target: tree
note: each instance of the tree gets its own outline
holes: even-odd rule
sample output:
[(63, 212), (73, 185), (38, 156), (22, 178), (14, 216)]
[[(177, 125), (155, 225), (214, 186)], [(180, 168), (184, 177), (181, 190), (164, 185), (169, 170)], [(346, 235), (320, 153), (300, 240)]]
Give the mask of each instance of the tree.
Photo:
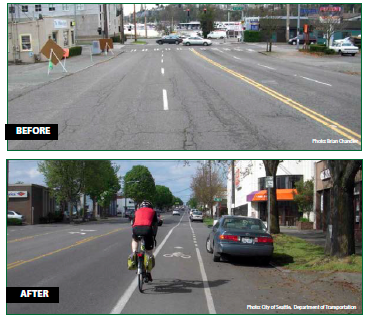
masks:
[(198, 200), (194, 197), (192, 197), (192, 199), (191, 197), (187, 203), (187, 205), (191, 208), (197, 208), (198, 204)]
[(273, 178), (274, 187), (267, 190), (270, 191), (270, 201), (272, 201), (268, 203), (270, 206), (270, 233), (275, 234), (281, 233), (280, 232), (279, 221), (279, 217), (277, 201), (276, 192), (276, 177), (277, 169), (281, 161), (282, 160), (262, 160), (265, 168), (266, 174), (266, 176), (272, 176)]
[(273, 9), (269, 10), (267, 13), (264, 17), (260, 18), (260, 27), (263, 34), (266, 40), (267, 44), (266, 48), (266, 52), (271, 52), (272, 50), (272, 37), (279, 27), (280, 21), (279, 17), (275, 15)]
[(14, 184), (24, 184), (24, 182), (22, 181), (18, 181)]
[(355, 220), (354, 213), (354, 205), (353, 201), (354, 197), (354, 193), (355, 177), (357, 173), (362, 167), (362, 160), (328, 160), (328, 165), (333, 183), (331, 195), (332, 200), (330, 218), (330, 224), (327, 228), (325, 251), (332, 256), (344, 257), (355, 253), (355, 245), (354, 224)]
[(152, 201), (155, 195), (156, 189), (154, 180), (150, 172), (147, 167), (140, 165), (136, 165), (138, 166), (133, 166), (131, 170), (127, 172), (124, 178), (124, 193), (134, 200), (135, 203), (140, 204), (144, 200), (148, 200)]
[(208, 6), (205, 6), (206, 10), (206, 13), (202, 12), (199, 15), (199, 19), (204, 38), (207, 38), (207, 36), (210, 32), (214, 30), (215, 12), (214, 7), (210, 5), (206, 5)]
[(314, 187), (314, 183), (313, 179), (311, 180), (304, 181), (302, 180), (295, 183), (295, 187), (297, 191), (297, 194), (294, 194), (294, 201), (297, 205), (298, 207), (298, 211), (303, 214), (307, 213), (307, 217), (309, 220), (309, 212), (313, 211), (313, 205)]
[(173, 196), (173, 205), (183, 205), (183, 202), (180, 198)]
[(160, 209), (162, 209), (166, 207), (170, 207), (172, 204), (173, 196), (169, 188), (165, 186), (157, 185), (156, 186), (156, 191), (153, 202), (154, 202), (154, 205), (158, 207)]

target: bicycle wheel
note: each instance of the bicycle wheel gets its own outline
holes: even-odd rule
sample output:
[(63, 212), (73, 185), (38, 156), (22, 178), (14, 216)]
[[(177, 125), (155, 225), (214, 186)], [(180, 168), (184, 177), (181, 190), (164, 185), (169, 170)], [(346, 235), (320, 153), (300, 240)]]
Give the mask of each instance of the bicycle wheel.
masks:
[(143, 292), (143, 285), (144, 279), (143, 275), (144, 269), (144, 265), (143, 260), (144, 262), (144, 257), (140, 257), (139, 255), (138, 260), (138, 284), (139, 290), (142, 294)]
[(142, 274), (138, 274), (138, 282), (139, 290), (142, 294), (143, 292), (143, 276)]

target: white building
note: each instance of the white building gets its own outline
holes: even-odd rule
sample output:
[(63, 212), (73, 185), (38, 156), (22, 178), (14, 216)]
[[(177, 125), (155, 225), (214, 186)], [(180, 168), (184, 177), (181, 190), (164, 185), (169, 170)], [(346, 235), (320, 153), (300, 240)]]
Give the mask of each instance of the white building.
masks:
[[(235, 160), (234, 179), (234, 202), (232, 199), (232, 173), (230, 167), (227, 178), (227, 205), (229, 214), (245, 215), (246, 216), (259, 218), (266, 221), (267, 213), (267, 194), (265, 188), (265, 181), (266, 173), (262, 160)], [(280, 225), (293, 225), (298, 218), (297, 206), (293, 203), (293, 191), (295, 182), (301, 180), (306, 181), (314, 178), (314, 160), (285, 160), (278, 165), (277, 176), (277, 196), (280, 220)], [(313, 221), (314, 215), (312, 211), (309, 218)]]

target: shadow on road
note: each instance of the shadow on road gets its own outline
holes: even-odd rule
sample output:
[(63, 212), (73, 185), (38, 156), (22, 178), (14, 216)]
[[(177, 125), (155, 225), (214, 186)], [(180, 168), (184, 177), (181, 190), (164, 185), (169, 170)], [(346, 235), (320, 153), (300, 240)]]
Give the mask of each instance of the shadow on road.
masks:
[[(204, 288), (203, 281), (197, 280), (191, 280), (169, 279), (154, 279), (153, 283), (147, 286), (144, 291), (145, 294), (163, 294), (186, 293), (191, 293), (193, 288)], [(225, 284), (229, 282), (229, 280), (215, 280), (213, 281), (208, 281), (209, 287), (212, 288)]]
[[(263, 262), (260, 258), (250, 257), (241, 257), (225, 256), (222, 261), (228, 262), (233, 265), (236, 266), (248, 267), (263, 268), (272, 268), (272, 266), (268, 264), (263, 263)], [(286, 264), (293, 263), (293, 258), (290, 256), (286, 254), (276, 254), (276, 256), (280, 257), (280, 265), (284, 265)]]

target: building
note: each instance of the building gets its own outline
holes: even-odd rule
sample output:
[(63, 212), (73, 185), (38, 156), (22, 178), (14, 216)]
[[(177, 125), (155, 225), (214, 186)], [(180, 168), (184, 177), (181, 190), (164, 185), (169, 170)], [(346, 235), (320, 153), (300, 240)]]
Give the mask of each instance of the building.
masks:
[(124, 213), (127, 209), (135, 209), (135, 202), (130, 198), (126, 198), (121, 194), (118, 193), (117, 198), (117, 211), (120, 212)]
[[(27, 22), (41, 19), (45, 17), (72, 19), (76, 22), (75, 29), (76, 37), (76, 41), (95, 39), (102, 38), (104, 33), (104, 4), (68, 4), (8, 4), (8, 22)], [(117, 16), (117, 11), (119, 8), (119, 4), (106, 4), (106, 14), (109, 37), (118, 34), (120, 31), (120, 22)]]
[(50, 189), (40, 185), (32, 184), (27, 185), (23, 184), (14, 184), (8, 186), (8, 210), (12, 210), (21, 214), (25, 217), (25, 223), (30, 224), (36, 224), (40, 223), (39, 220), (40, 217), (47, 217), (48, 213), (55, 213), (55, 200), (50, 194)]
[[(229, 214), (246, 216), (259, 218), (267, 222), (267, 192), (265, 188), (265, 180), (266, 174), (264, 164), (259, 160), (240, 160), (235, 162), (232, 183), (232, 170), (230, 166), (227, 178), (227, 205)], [(300, 216), (296, 204), (293, 202), (295, 190), (295, 182), (302, 180), (306, 181), (314, 178), (314, 161), (310, 160), (285, 160), (278, 165), (276, 182), (279, 217), (279, 225), (295, 225)], [(315, 220), (313, 211), (310, 215), (310, 220)]]
[(42, 48), (49, 39), (53, 40), (62, 48), (69, 48), (75, 45), (75, 36), (74, 19), (62, 18), (45, 17), (41, 19), (17, 22), (8, 22), (8, 61), (16, 62), (33, 63), (37, 61), (45, 61), (49, 59), (40, 53)]
[[(331, 193), (333, 185), (329, 168), (328, 169), (327, 161), (319, 161), (315, 163), (315, 190), (314, 201), (315, 223), (315, 228), (326, 232), (329, 224), (330, 224), (330, 218), (332, 202), (331, 197), (332, 197)], [(362, 171), (359, 171), (355, 177), (354, 197), (355, 221), (354, 219), (355, 233), (355, 237), (356, 241), (361, 242), (362, 240)]]

